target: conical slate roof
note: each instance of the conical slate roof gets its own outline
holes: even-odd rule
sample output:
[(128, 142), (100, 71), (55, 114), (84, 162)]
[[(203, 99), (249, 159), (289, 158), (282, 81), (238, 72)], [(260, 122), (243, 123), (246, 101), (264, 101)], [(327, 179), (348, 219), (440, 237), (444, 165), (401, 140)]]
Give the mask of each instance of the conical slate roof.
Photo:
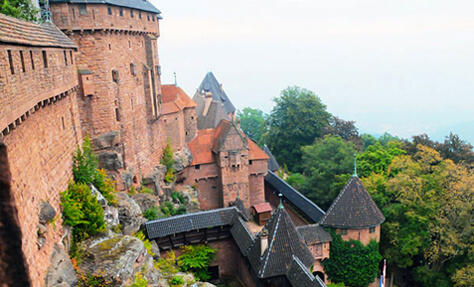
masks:
[(268, 168), (269, 170), (274, 172), (278, 170), (280, 167), (278, 163), (268, 147), (265, 145), (264, 144), (263, 150), (269, 157), (268, 164)]
[(259, 234), (249, 253), (249, 260), (259, 278), (267, 278), (276, 276), (287, 275), (293, 261), (293, 257), (297, 257), (302, 263), (302, 264), (308, 268), (314, 263), (314, 259), (304, 240), (297, 231), (293, 222), (288, 214), (282, 206), (275, 210), (275, 211), (263, 229), (268, 231), (268, 246), (262, 257), (261, 254), (261, 234)]
[(212, 72), (208, 72), (202, 82), (198, 89), (199, 93), (205, 92), (209, 92), (212, 94), (213, 100), (220, 102), (224, 105), (225, 113), (233, 113), (236, 109), (222, 88), (220, 83), (218, 82), (216, 78)]
[(385, 219), (382, 213), (370, 196), (357, 176), (353, 176), (344, 188), (339, 194), (330, 207), (321, 221), (321, 224), (328, 227), (350, 229), (362, 229), (376, 226), (382, 223)]

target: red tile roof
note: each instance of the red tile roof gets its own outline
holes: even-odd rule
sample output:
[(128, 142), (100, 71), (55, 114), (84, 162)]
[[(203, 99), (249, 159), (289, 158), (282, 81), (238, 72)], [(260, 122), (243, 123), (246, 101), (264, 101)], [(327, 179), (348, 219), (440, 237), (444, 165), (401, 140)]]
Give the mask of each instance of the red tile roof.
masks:
[(191, 108), (196, 107), (196, 104), (181, 88), (174, 85), (161, 85), (162, 95), (162, 114), (166, 114), (173, 113), (177, 112), (186, 108)]
[(161, 113), (165, 115), (178, 112), (181, 110), (188, 108), (192, 108), (196, 107), (196, 104), (181, 88), (174, 85), (161, 85), (161, 103), (162, 101), (161, 109)]
[(272, 210), (272, 209), (271, 205), (267, 202), (262, 202), (264, 203), (257, 204), (252, 207), (256, 210), (257, 213), (271, 212)]
[[(212, 151), (216, 141), (218, 140), (218, 137), (221, 133), (219, 127), (223, 126), (219, 124), (218, 128), (212, 129), (198, 130), (197, 136), (188, 144), (188, 146), (193, 156), (193, 160), (191, 164), (192, 165), (211, 163), (215, 161), (213, 155)], [(270, 157), (262, 150), (254, 142), (247, 138), (249, 145), (249, 160), (266, 160)]]
[(77, 48), (73, 41), (64, 34), (52, 23), (48, 23), (38, 24), (21, 20), (1, 14), (0, 15), (0, 42), (20, 45), (24, 45), (48, 47)]

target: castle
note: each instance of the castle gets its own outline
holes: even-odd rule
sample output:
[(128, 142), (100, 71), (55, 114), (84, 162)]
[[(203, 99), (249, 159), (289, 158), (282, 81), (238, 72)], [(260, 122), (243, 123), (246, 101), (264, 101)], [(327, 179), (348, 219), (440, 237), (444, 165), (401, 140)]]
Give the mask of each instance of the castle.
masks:
[[(66, 189), (71, 177), (72, 155), (85, 136), (90, 136), (101, 167), (117, 182), (117, 188), (123, 190), (142, 182), (160, 193), (157, 181), (158, 166), (164, 148), (168, 141), (175, 151), (190, 152), (192, 156), (191, 164), (180, 172), (179, 177), (186, 184), (196, 186), (202, 211), (148, 222), (146, 226), (149, 238), (155, 240), (161, 250), (173, 249), (185, 244), (207, 242), (219, 250), (214, 264), (218, 276), (236, 275), (248, 286), (324, 286), (325, 276), (321, 261), (329, 256), (330, 236), (322, 227), (334, 228), (345, 239), (356, 239), (367, 245), (371, 239), (380, 240), (380, 225), (385, 219), (356, 176), (351, 179), (326, 213), (276, 175), (277, 164), (272, 155), (244, 135), (235, 119), (235, 108), (213, 74), (208, 73), (192, 99), (177, 85), (162, 85), (157, 45), (161, 12), (145, 0), (114, 1), (50, 0), (52, 21), (41, 24), (29, 23), (0, 14), (0, 275), (6, 286), (42, 286), (55, 244), (61, 240), (65, 233), (59, 218), (55, 228), (48, 226), (43, 240), (39, 243), (37, 231), (41, 220), (42, 205), (46, 202), (60, 212), (59, 193)], [(312, 265), (314, 274), (308, 272)]]

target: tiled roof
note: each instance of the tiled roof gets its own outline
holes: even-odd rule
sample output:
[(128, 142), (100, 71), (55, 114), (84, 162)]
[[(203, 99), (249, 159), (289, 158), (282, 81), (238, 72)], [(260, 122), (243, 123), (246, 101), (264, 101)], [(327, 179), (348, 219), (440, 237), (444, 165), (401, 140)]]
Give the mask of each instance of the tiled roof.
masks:
[(268, 147), (265, 145), (264, 144), (263, 150), (268, 156), (269, 157), (268, 164), (268, 168), (269, 170), (274, 172), (278, 170), (280, 167), (278, 163)]
[(232, 206), (235, 206), (240, 212), (243, 217), (246, 221), (250, 220), (250, 214), (247, 208), (245, 208), (244, 204), (240, 198), (239, 196), (232, 204)]
[(385, 219), (382, 213), (370, 196), (357, 176), (353, 176), (334, 201), (321, 222), (322, 225), (336, 228), (359, 229), (367, 228), (376, 226), (382, 223)]
[(311, 225), (305, 225), (299, 226), (298, 225), (297, 230), (303, 238), (307, 244), (313, 244), (327, 242), (332, 241), (332, 238), (330, 234), (326, 231), (325, 231), (323, 227), (318, 224), (313, 224)]
[(174, 85), (161, 85), (162, 95), (162, 114), (168, 114), (177, 112), (186, 108), (191, 108), (196, 107), (196, 104), (181, 88)]
[(262, 202), (264, 203), (257, 204), (252, 207), (255, 208), (256, 212), (259, 213), (267, 212), (272, 211), (272, 209), (271, 205), (267, 202)]
[[(218, 150), (220, 145), (222, 144), (230, 130), (235, 125), (231, 122), (223, 120), (217, 129), (206, 129), (197, 131), (197, 135), (188, 145), (189, 148), (193, 156), (192, 165), (213, 163), (215, 160), (213, 154), (213, 149)], [(249, 160), (261, 160), (268, 159), (268, 156), (254, 143), (243, 135), (242, 134), (242, 139), (247, 142), (249, 150)]]
[(322, 219), (325, 214), (326, 213), (313, 202), (308, 199), (303, 195), (279, 177), (273, 172), (269, 170), (267, 175), (265, 177), (265, 181), (269, 184), (280, 193), (284, 196), (284, 198), (290, 202), (315, 223), (318, 223)]
[(21, 20), (1, 14), (0, 15), (0, 43), (8, 43), (12, 44), (34, 46), (68, 48), (77, 48), (73, 41), (64, 34), (52, 23), (48, 23), (38, 24)]
[(153, 13), (160, 14), (162, 12), (152, 5), (149, 1), (143, 0), (49, 0), (50, 3), (62, 3), (85, 4), (106, 4), (123, 7), (136, 9)]
[(145, 225), (148, 236), (148, 238), (152, 240), (158, 238), (189, 231), (227, 225), (231, 225), (234, 219), (240, 212), (234, 207), (227, 207), (229, 208), (224, 208), (181, 215), (146, 222)]
[(295, 287), (326, 287), (325, 283), (317, 276), (314, 276), (304, 265), (297, 256), (293, 256), (290, 268), (289, 269), (287, 277), (291, 284)]
[(206, 114), (204, 115), (204, 111), (206, 103), (205, 98), (198, 93), (192, 98), (197, 104), (196, 112), (197, 118), (197, 129), (209, 129), (217, 127), (217, 126), (222, 119), (230, 120), (229, 115), (225, 111), (225, 109), (222, 103), (217, 101), (212, 100)]
[(253, 236), (249, 230), (248, 229), (246, 225), (240, 217), (238, 217), (234, 222), (233, 227), (232, 225), (231, 231), (232, 237), (233, 237), (243, 256), (248, 256), (249, 251), (251, 246), (254, 245), (255, 240)]
[(249, 147), (249, 159), (254, 160), (268, 160), (269, 158), (269, 156), (254, 142), (251, 139), (247, 138)]
[(265, 225), (264, 229), (268, 230), (268, 246), (262, 257), (261, 254), (261, 232), (257, 237), (255, 244), (251, 247), (248, 258), (252, 266), (256, 272), (259, 278), (266, 278), (285, 275), (287, 274), (291, 264), (293, 256), (297, 256), (308, 269), (314, 262), (314, 258), (311, 253), (300, 234), (298, 233), (294, 224), (290, 217), (284, 208), (277, 208), (269, 220)]
[(213, 95), (213, 100), (221, 102), (223, 105), (226, 113), (230, 113), (235, 112), (236, 109), (228, 97), (223, 89), (221, 89), (221, 86), (212, 72), (208, 72), (202, 82), (198, 89), (199, 93), (205, 92), (209, 92)]

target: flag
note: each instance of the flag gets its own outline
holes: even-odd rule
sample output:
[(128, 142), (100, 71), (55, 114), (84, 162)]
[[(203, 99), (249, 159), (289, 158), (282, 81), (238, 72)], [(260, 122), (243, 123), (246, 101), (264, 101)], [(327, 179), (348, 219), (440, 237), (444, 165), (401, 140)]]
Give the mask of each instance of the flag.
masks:
[(379, 281), (380, 283), (379, 287), (384, 287), (385, 285), (386, 269), (386, 259), (384, 259), (384, 262), (382, 274)]

